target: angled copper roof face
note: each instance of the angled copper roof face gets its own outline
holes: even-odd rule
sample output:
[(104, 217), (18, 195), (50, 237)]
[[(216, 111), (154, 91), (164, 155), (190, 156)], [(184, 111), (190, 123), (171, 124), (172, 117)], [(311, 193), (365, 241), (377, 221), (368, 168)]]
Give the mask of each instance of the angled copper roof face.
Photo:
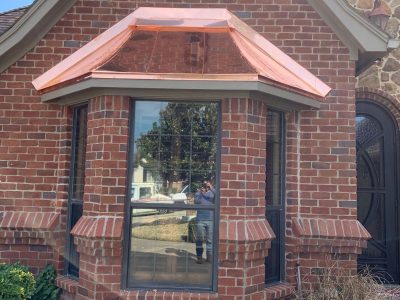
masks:
[(319, 100), (326, 96), (331, 89), (317, 78), (228, 11), (224, 9), (140, 8), (47, 72), (33, 82), (36, 89), (43, 92), (91, 78), (116, 79), (140, 79), (207, 80), (242, 81), (260, 82), (287, 90)]

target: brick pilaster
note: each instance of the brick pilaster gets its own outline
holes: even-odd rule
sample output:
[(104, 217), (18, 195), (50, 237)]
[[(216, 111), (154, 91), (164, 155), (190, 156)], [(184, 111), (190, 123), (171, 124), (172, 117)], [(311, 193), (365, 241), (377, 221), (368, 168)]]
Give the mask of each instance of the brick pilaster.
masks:
[(248, 99), (227, 99), (222, 102), (222, 142), (221, 165), (221, 194), (219, 250), (220, 265), (219, 270), (219, 287), (218, 291), (221, 299), (262, 299), (264, 295), (264, 289), (265, 271), (264, 260), (271, 245), (271, 241), (275, 236), (265, 217), (265, 170), (266, 148), (266, 115), (267, 109), (265, 103)]
[(76, 290), (76, 299), (115, 299), (119, 293), (121, 282), (122, 242), (122, 231), (124, 216), (126, 182), (129, 105), (129, 98), (117, 96), (102, 96), (97, 98), (90, 100), (88, 113), (87, 154), (85, 187), (83, 215), (73, 228), (72, 232), (80, 257), (80, 270), (79, 284)]

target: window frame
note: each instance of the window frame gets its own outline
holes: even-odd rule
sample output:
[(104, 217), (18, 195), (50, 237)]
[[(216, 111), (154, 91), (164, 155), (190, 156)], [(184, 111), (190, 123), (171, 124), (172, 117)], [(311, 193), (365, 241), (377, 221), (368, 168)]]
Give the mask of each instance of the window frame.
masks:
[[(271, 109), (266, 113), (271, 112), (278, 114), (280, 128), (279, 137), (280, 141), (279, 148), (279, 154), (280, 158), (279, 167), (279, 190), (278, 190), (280, 201), (280, 205), (268, 205), (267, 199), (265, 199), (266, 206), (265, 215), (266, 220), (272, 225), (267, 215), (268, 211), (279, 211), (279, 232), (273, 229), (276, 236), (279, 237), (279, 243), (275, 244), (279, 246), (279, 251), (277, 251), (279, 256), (279, 274), (274, 274), (273, 280), (268, 280), (267, 275), (267, 269), (271, 262), (270, 260), (271, 256), (269, 255), (265, 258), (265, 286), (271, 286), (285, 282), (285, 270), (286, 266), (285, 251), (285, 244), (286, 230), (285, 226), (286, 222), (285, 217), (286, 219), (286, 153), (287, 155), (286, 147), (287, 143), (286, 138), (287, 132), (286, 115), (284, 111), (273, 109)], [(268, 124), (267, 127), (267, 135), (266, 146), (267, 154), (266, 159), (268, 159)], [(269, 179), (267, 176), (267, 168), (266, 171), (266, 184)], [(270, 255), (273, 245), (271, 243), (271, 247), (268, 254)], [(267, 197), (266, 193), (265, 197)]]
[[(222, 106), (220, 100), (212, 99), (192, 99), (188, 98), (164, 99), (159, 99), (155, 98), (149, 99), (131, 99), (129, 109), (129, 121), (128, 140), (126, 185), (125, 200), (125, 216), (123, 230), (123, 250), (122, 261), (121, 284), (122, 289), (128, 290), (146, 290), (155, 289), (168, 291), (213, 292), (217, 292), (218, 282), (218, 268), (219, 230), (215, 230), (219, 228), (220, 216), (220, 183), (222, 132)], [(134, 203), (131, 202), (131, 185), (133, 177), (134, 165), (134, 146), (135, 138), (134, 134), (135, 124), (135, 103), (145, 101), (196, 104), (207, 104), (212, 103), (217, 104), (216, 160), (215, 179), (216, 192), (214, 205), (186, 204)], [(180, 210), (205, 210), (212, 211), (214, 215), (213, 226), (214, 230), (213, 235), (213, 246), (212, 279), (210, 288), (189, 288), (179, 285), (167, 287), (154, 284), (129, 286), (129, 272), (131, 241), (132, 217), (131, 210), (134, 208), (150, 208)]]
[[(78, 127), (77, 127), (79, 120), (78, 111), (81, 109), (86, 108), (86, 138), (83, 152), (85, 156), (84, 162), (86, 162), (87, 148), (87, 126), (88, 118), (87, 120), (89, 104), (86, 102), (72, 107), (73, 112), (72, 119), (72, 128), (70, 165), (69, 172), (68, 194), (67, 211), (66, 238), (65, 244), (64, 259), (64, 274), (68, 277), (78, 281), (79, 277), (79, 252), (72, 253), (73, 249), (77, 247), (73, 245), (74, 237), (70, 234), (73, 227), (76, 223), (72, 225), (72, 207), (74, 204), (81, 205), (83, 214), (83, 198), (84, 192), (82, 192), (82, 199), (78, 199), (74, 197), (74, 189), (76, 170), (75, 166), (76, 154), (77, 147), (79, 146), (77, 140), (78, 134)], [(77, 255), (78, 259), (78, 266), (76, 267), (71, 263), (70, 259), (73, 255)], [(77, 269), (72, 272), (70, 270), (71, 267)], [(84, 181), (83, 188), (85, 185)]]

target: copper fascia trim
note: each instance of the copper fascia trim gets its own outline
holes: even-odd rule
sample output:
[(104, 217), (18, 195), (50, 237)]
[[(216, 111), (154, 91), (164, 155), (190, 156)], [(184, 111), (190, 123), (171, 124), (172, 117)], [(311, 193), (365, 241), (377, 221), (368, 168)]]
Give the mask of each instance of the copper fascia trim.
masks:
[(102, 71), (96, 71), (91, 74), (90, 78), (111, 79), (151, 79), (162, 80), (166, 79), (171, 80), (209, 80), (248, 81), (256, 81), (260, 78), (258, 74), (207, 74), (185, 73), (128, 73), (126, 72), (122, 73), (118, 72)]

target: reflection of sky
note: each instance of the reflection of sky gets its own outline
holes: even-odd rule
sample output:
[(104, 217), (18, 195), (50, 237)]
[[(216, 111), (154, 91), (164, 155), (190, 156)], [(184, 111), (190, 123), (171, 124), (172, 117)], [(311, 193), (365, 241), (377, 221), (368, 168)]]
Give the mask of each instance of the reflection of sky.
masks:
[[(153, 123), (157, 123), (159, 126), (160, 116), (160, 111), (164, 109), (168, 104), (168, 102), (143, 101), (142, 101), (136, 102), (135, 107), (135, 123), (134, 134), (135, 140), (141, 136), (141, 135), (146, 133), (153, 128)], [(135, 149), (136, 151), (136, 144)]]
[(366, 118), (363, 116), (358, 116), (357, 115), (356, 120), (357, 123), (362, 121)]

